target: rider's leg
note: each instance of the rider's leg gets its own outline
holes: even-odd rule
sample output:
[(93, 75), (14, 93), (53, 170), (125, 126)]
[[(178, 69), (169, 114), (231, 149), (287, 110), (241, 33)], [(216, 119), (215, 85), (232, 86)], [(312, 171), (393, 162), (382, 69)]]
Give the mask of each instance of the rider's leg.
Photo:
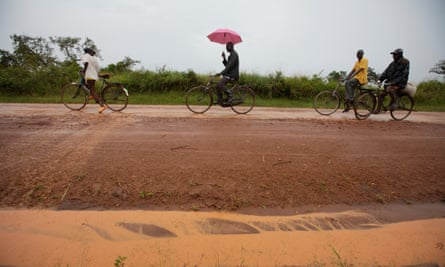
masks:
[(345, 86), (346, 95), (346, 99), (345, 108), (343, 112), (348, 112), (350, 109), (353, 102), (355, 92), (356, 88), (360, 85), (359, 81), (355, 78), (353, 78), (351, 79), (346, 81)]
[(226, 85), (231, 82), (231, 79), (225, 76), (223, 76), (219, 81), (216, 86), (216, 87), (218, 90), (218, 102), (222, 97), (221, 92), (224, 92), (227, 96), (227, 101), (225, 102), (231, 102), (232, 100), (232, 92), (228, 89)]
[(102, 98), (98, 96), (95, 87), (95, 82), (97, 81), (90, 79), (88, 79), (87, 82), (87, 84), (92, 96), (93, 96), (97, 104), (98, 102), (99, 106), (100, 104), (99, 113), (102, 113), (105, 109), (104, 102)]
[(353, 101), (355, 90), (359, 85), (360, 84), (358, 80), (356, 78), (352, 78), (352, 79), (346, 81), (345, 86), (346, 94), (346, 98), (350, 103)]
[(397, 86), (388, 86), (387, 88), (387, 92), (388, 92), (391, 98), (391, 101), (389, 109), (392, 110), (397, 109), (398, 107), (398, 93), (399, 87)]
[(381, 92), (378, 97), (378, 101), (377, 106), (374, 112), (374, 114), (377, 114), (383, 111), (382, 108), (383, 110), (383, 102), (387, 94), (386, 92)]

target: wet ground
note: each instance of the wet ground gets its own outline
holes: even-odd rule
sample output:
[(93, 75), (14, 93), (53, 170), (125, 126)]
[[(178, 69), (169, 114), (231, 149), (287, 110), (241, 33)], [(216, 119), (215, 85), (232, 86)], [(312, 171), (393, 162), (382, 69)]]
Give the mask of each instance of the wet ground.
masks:
[[(444, 264), (443, 244), (445, 238), (443, 228), (445, 189), (445, 116), (441, 113), (415, 112), (406, 121), (396, 122), (387, 114), (379, 114), (365, 121), (357, 121), (351, 113), (337, 113), (330, 117), (323, 117), (310, 109), (290, 109), (256, 108), (247, 115), (236, 115), (230, 109), (212, 108), (207, 114), (195, 115), (182, 106), (129, 106), (123, 113), (96, 114), (97, 107), (91, 105), (81, 112), (71, 112), (61, 105), (21, 104), (0, 104), (0, 205), (4, 210), (0, 215), (0, 233), (5, 241), (26, 236), (35, 247), (40, 236), (47, 239), (51, 246), (75, 246), (77, 252), (87, 247), (86, 257), (71, 255), (74, 259), (85, 260), (81, 266), (97, 266), (118, 256), (116, 251), (98, 263), (90, 246), (101, 244), (114, 244), (127, 254), (146, 255), (137, 249), (148, 239), (166, 254), (156, 260), (175, 259), (175, 263), (166, 266), (214, 266), (220, 262), (222, 266), (242, 266), (240, 262), (227, 254), (233, 253), (239, 259), (249, 254), (249, 266), (306, 266), (317, 262), (316, 255), (325, 262), (335, 258), (334, 249), (345, 248), (344, 244), (336, 246), (333, 240), (341, 240), (349, 231), (368, 237), (351, 242), (359, 247), (372, 236), (396, 223), (423, 222), (431, 228), (420, 230), (412, 224), (399, 240), (405, 244), (398, 246), (388, 240), (397, 250), (405, 250), (404, 254), (394, 258), (396, 251), (382, 258), (377, 257), (384, 253), (371, 246), (372, 255), (365, 256), (361, 249), (355, 250), (349, 244), (343, 254), (371, 264), (370, 257), (381, 263), (401, 259), (396, 265), (431, 262)], [(306, 241), (310, 248), (291, 243), (306, 253), (298, 258), (289, 250), (286, 255), (271, 254), (288, 251), (280, 244), (309, 235), (320, 242)], [(205, 245), (195, 247), (187, 253), (179, 252), (181, 245), (196, 246), (197, 240), (206, 240)], [(281, 250), (274, 250), (267, 246), (260, 248), (258, 243), (265, 238)], [(60, 224), (69, 214), (75, 217), (76, 224)], [(137, 240), (128, 251), (121, 246), (128, 240)], [(61, 227), (63, 234), (44, 228), (45, 222), (53, 228)], [(44, 219), (37, 225), (28, 224), (30, 217)], [(418, 260), (406, 260), (416, 247)], [(96, 221), (95, 216), (111, 217), (107, 223)], [(0, 256), (0, 264), (19, 265), (19, 261), (4, 261)], [(63, 257), (58, 266), (77, 262)], [(227, 248), (238, 242), (243, 245), (234, 251)], [(173, 217), (163, 217), (166, 211), (175, 211)], [(132, 217), (128, 210), (135, 210), (139, 217)], [(404, 237), (417, 228), (418, 234)], [(56, 236), (62, 238), (55, 242), (49, 240)], [(323, 232), (321, 240), (313, 236)], [(30, 253), (31, 245), (22, 253)], [(91, 210), (85, 213), (78, 210)]]

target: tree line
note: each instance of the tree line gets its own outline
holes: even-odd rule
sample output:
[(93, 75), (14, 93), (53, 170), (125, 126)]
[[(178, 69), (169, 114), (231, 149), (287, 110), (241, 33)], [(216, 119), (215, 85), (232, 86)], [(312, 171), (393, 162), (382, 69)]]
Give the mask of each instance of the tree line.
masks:
[[(67, 83), (78, 79), (78, 72), (80, 68), (79, 59), (85, 47), (91, 47), (97, 52), (97, 56), (101, 58), (100, 50), (92, 39), (88, 38), (68, 37), (61, 37), (57, 36), (47, 38), (22, 35), (11, 35), (12, 51), (0, 50), (0, 95), (37, 95), (41, 96), (58, 94), (62, 86)], [(207, 75), (200, 75), (191, 70), (182, 72), (167, 70), (165, 66), (155, 71), (145, 70), (133, 70), (133, 67), (140, 61), (126, 57), (120, 61), (109, 65), (102, 69), (103, 72), (111, 72), (114, 76), (113, 80), (121, 81), (132, 91), (138, 93), (160, 93), (168, 91), (184, 91), (189, 88), (206, 82)], [(239, 82), (250, 85), (259, 96), (264, 98), (281, 97), (300, 99), (311, 98), (316, 92), (333, 86), (340, 77), (346, 76), (346, 71), (331, 71), (326, 78), (315, 75), (308, 77), (304, 76), (286, 77), (279, 71), (273, 74), (265, 75), (242, 73)], [(445, 76), (445, 60), (440, 60), (430, 71)], [(368, 71), (370, 80), (377, 80), (378, 74), (370, 67)], [(439, 86), (443, 89), (443, 83), (438, 82)]]

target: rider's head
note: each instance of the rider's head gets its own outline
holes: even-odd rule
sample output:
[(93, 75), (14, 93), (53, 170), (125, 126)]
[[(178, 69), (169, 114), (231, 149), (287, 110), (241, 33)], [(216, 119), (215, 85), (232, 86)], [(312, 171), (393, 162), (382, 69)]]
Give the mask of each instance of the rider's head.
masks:
[(403, 57), (403, 50), (401, 48), (397, 48), (399, 49), (396, 49), (392, 52), (390, 53), (393, 55), (393, 59), (395, 60), (399, 59)]
[(90, 54), (92, 56), (94, 56), (96, 53), (92, 48), (88, 47), (86, 48), (84, 48), (84, 52)]
[(363, 49), (359, 49), (356, 54), (358, 59), (360, 60), (363, 56), (364, 54), (364, 50)]
[(226, 45), (226, 49), (229, 53), (230, 52), (233, 50), (234, 46), (234, 44), (232, 42), (228, 42)]

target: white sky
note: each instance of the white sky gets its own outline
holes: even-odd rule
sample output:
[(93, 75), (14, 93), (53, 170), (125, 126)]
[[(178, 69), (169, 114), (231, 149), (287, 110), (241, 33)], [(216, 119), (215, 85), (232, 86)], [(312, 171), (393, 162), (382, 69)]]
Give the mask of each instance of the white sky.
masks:
[(240, 56), (242, 72), (265, 74), (272, 74), (279, 70), (286, 75), (308, 75), (319, 74), (326, 77), (331, 71), (349, 71), (356, 59), (355, 54), (357, 49), (363, 48), (371, 66), (380, 74), (392, 60), (390, 52), (399, 47), (404, 49), (405, 55), (411, 62), (410, 80), (416, 82), (439, 77), (428, 72), (438, 61), (445, 59), (445, 0), (228, 0), (222, 1), (206, 0), (0, 0), (0, 49), (11, 51), (11, 35), (16, 34), (47, 38), (51, 36), (82, 37), (82, 42), (87, 36), (95, 42), (103, 56), (102, 66), (118, 62), (127, 56), (142, 62), (136, 68), (155, 70), (165, 66), (170, 70), (185, 71), (190, 69), (202, 74), (219, 72), (222, 68), (220, 55), (225, 46), (208, 41), (206, 35), (218, 28), (232, 28), (242, 35), (243, 42), (235, 47)]

